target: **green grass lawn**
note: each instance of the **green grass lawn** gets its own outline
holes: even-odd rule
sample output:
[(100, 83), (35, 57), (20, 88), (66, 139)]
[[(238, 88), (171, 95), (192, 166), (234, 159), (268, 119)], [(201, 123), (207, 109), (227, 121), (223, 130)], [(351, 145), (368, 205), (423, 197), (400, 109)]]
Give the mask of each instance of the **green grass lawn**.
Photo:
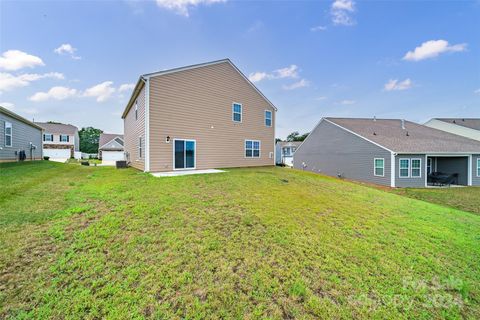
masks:
[(412, 198), (434, 203), (478, 214), (480, 214), (480, 187), (452, 187), (448, 188), (432, 188), (414, 189), (410, 188), (400, 189), (393, 189), (393, 192)]
[(130, 319), (134, 318), (179, 319), (307, 319), (330, 318), (385, 319), (480, 318), (480, 216), (458, 210), (315, 174), (282, 168), (232, 169), (225, 173), (167, 178), (156, 178), (133, 169), (119, 170), (108, 167), (87, 167), (47, 162), (0, 165), (0, 318)]

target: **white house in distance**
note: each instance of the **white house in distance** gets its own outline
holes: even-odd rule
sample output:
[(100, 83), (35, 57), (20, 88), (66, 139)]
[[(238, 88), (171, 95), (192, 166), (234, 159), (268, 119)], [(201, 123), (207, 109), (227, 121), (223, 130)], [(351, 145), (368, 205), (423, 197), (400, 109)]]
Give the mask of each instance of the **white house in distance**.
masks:
[(444, 131), (462, 136), (468, 138), (480, 141), (480, 118), (434, 118), (425, 123), (426, 126)]
[(101, 133), (99, 139), (99, 146), (98, 155), (101, 160), (103, 164), (113, 164), (117, 161), (125, 160), (124, 147), (124, 140), (123, 135), (119, 134), (115, 134)]
[(279, 165), (293, 166), (293, 157), (296, 150), (300, 145), (303, 142), (299, 141), (278, 141), (276, 144), (276, 164)]
[(79, 152), (79, 137), (78, 128), (70, 124), (55, 123), (49, 122), (34, 122), (36, 124), (44, 129), (42, 140), (43, 140), (43, 156), (47, 156), (52, 159), (65, 160), (75, 157), (75, 152)]

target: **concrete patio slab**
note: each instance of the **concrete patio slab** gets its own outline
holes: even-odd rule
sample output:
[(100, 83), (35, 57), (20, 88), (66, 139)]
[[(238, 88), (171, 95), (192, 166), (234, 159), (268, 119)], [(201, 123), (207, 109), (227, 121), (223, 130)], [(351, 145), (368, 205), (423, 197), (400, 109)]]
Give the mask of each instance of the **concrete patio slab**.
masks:
[(170, 177), (188, 175), (201, 174), (222, 173), (227, 171), (215, 169), (207, 169), (205, 170), (187, 170), (173, 171), (165, 172), (151, 173), (153, 176), (158, 177)]

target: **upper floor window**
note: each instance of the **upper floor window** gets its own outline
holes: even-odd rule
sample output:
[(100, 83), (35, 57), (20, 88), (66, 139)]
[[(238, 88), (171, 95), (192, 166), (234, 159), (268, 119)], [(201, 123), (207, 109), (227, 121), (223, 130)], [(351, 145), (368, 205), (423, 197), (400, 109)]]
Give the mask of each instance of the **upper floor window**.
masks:
[(260, 141), (254, 140), (246, 140), (245, 143), (245, 157), (250, 158), (259, 158), (260, 156)]
[(48, 142), (53, 142), (53, 134), (51, 134), (45, 133), (43, 136), (43, 141)]
[(69, 136), (67, 135), (60, 135), (60, 142), (69, 142)]
[(378, 176), (382, 177), (384, 176), (385, 162), (384, 158), (375, 158), (374, 161), (374, 176)]
[(136, 100), (135, 103), (135, 120), (138, 120), (138, 104)]
[(272, 125), (272, 112), (268, 110), (265, 110), (265, 124), (267, 127), (271, 127)]
[(232, 120), (235, 122), (242, 122), (242, 105), (238, 103), (233, 103), (232, 106)]
[(12, 134), (13, 136), (12, 127), (12, 123), (8, 122), (5, 122), (5, 146), (8, 147), (12, 147)]

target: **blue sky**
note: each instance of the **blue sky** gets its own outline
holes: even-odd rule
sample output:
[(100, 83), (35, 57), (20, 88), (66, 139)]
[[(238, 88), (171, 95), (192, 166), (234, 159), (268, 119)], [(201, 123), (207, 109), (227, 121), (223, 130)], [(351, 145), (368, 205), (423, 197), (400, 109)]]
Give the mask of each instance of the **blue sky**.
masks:
[(123, 123), (120, 117), (131, 92), (131, 87), (140, 74), (229, 57), (279, 109), (277, 116), (277, 136), (283, 138), (291, 131), (309, 132), (322, 116), (404, 118), (422, 123), (432, 117), (480, 117), (480, 1), (354, 1), (348, 0), (322, 1), (243, 1), (192, 0), (160, 0), (156, 1), (0, 1), (0, 103), (29, 119), (61, 121), (79, 126), (95, 126), (107, 132), (123, 132)]

